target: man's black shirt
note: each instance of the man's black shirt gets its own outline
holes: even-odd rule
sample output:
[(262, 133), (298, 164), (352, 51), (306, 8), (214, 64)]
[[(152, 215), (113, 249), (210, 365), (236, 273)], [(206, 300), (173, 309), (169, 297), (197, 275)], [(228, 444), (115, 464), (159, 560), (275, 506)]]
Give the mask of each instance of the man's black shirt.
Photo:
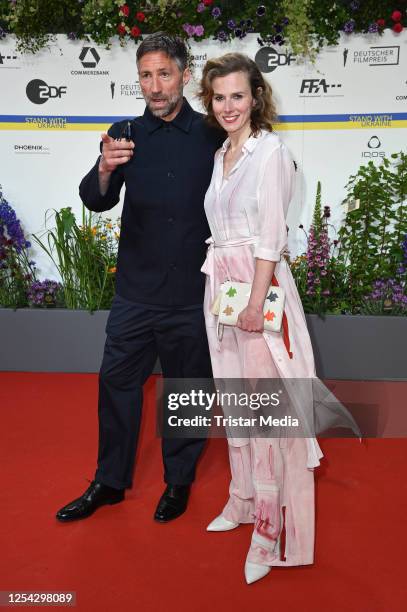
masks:
[[(99, 212), (108, 210), (118, 203), (121, 188), (124, 182), (126, 189), (122, 215), (116, 278), (116, 292), (129, 301), (153, 305), (172, 306), (185, 306), (202, 303), (204, 288), (204, 276), (200, 271), (206, 252), (205, 240), (210, 234), (204, 211), (204, 197), (212, 175), (214, 154), (225, 138), (224, 132), (209, 127), (201, 114), (194, 111), (185, 99), (182, 108), (174, 120), (168, 122), (156, 117), (146, 108), (144, 115), (131, 121), (132, 139), (135, 144), (134, 154), (130, 161), (120, 166), (112, 173), (108, 190), (104, 197), (100, 195), (98, 177), (98, 162), (80, 183), (80, 196), (87, 209)], [(114, 138), (119, 138), (127, 121), (114, 123), (107, 133)]]

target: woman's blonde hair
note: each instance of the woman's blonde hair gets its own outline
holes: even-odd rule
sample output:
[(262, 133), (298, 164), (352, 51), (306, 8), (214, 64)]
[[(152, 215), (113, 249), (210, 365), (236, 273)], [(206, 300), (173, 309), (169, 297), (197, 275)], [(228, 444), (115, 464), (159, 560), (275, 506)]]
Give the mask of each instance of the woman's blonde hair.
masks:
[(247, 56), (239, 53), (228, 53), (218, 58), (208, 60), (204, 66), (198, 96), (202, 103), (207, 113), (207, 121), (212, 125), (220, 127), (214, 115), (212, 107), (213, 88), (212, 83), (215, 78), (222, 77), (235, 72), (243, 72), (247, 74), (251, 90), (252, 96), (256, 102), (251, 113), (251, 125), (252, 133), (256, 136), (262, 128), (268, 131), (272, 131), (274, 122), (277, 116), (275, 106), (272, 97), (272, 88), (265, 79), (254, 61)]

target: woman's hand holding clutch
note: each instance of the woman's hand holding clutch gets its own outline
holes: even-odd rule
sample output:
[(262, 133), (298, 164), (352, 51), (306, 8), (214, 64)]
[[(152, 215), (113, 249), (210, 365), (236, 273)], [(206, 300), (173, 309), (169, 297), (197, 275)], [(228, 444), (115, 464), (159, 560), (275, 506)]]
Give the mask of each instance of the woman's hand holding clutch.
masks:
[(264, 330), (264, 317), (263, 310), (262, 306), (258, 308), (249, 305), (241, 311), (238, 317), (237, 326), (240, 330), (251, 332), (258, 332), (262, 333)]

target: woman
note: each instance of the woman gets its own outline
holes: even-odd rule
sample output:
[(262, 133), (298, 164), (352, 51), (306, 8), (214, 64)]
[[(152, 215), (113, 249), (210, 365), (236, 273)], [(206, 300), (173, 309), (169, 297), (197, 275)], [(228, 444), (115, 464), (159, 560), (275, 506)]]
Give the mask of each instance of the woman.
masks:
[[(205, 198), (205, 208), (212, 235), (206, 261), (202, 269), (207, 275), (205, 299), (205, 316), (214, 378), (298, 378), (307, 379), (315, 377), (313, 353), (301, 302), (289, 267), (284, 256), (287, 246), (286, 214), (294, 189), (295, 167), (288, 150), (273, 131), (275, 113), (271, 89), (253, 61), (241, 54), (229, 53), (217, 59), (209, 60), (204, 67), (199, 95), (211, 123), (220, 125), (228, 134), (227, 140), (216, 154), (212, 179)], [(230, 497), (223, 511), (208, 527), (208, 531), (221, 531), (235, 528), (241, 523), (254, 523), (254, 529), (245, 567), (246, 581), (251, 583), (265, 576), (273, 566), (313, 564), (314, 538), (314, 469), (323, 455), (314, 437), (282, 438), (254, 438), (248, 439), (228, 438), (231, 473)], [(221, 343), (217, 338), (216, 319), (210, 309), (225, 279), (253, 283), (248, 305), (239, 315), (237, 327), (225, 327)], [(282, 333), (264, 333), (263, 304), (273, 278), (286, 292), (286, 324)], [(280, 544), (283, 527), (285, 532), (285, 557)]]

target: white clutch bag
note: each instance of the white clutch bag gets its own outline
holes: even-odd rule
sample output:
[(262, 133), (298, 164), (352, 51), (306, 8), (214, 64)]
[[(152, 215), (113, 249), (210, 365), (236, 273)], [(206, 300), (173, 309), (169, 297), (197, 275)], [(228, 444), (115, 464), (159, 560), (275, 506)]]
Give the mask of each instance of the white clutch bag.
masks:
[[(220, 292), (215, 301), (211, 310), (213, 314), (218, 316), (218, 338), (221, 325), (236, 326), (239, 313), (247, 306), (251, 291), (251, 284), (229, 281), (225, 281), (220, 288)], [(280, 332), (281, 330), (284, 311), (285, 297), (284, 289), (278, 286), (271, 285), (266, 296), (263, 308), (264, 324), (264, 330), (274, 332)]]

